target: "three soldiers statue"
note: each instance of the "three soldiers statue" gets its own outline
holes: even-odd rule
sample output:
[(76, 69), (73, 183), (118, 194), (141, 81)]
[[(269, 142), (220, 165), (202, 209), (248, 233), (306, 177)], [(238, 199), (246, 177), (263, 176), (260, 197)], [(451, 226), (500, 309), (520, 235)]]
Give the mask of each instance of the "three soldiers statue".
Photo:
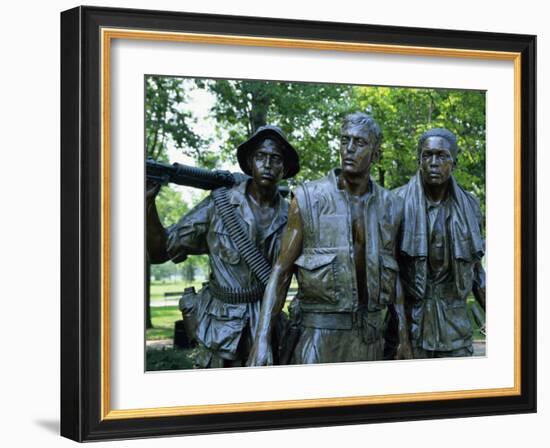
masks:
[[(208, 283), (197, 296), (194, 311), (197, 322), (196, 338), (199, 344), (198, 367), (254, 366), (283, 363), (302, 364), (472, 355), (472, 328), (467, 313), (466, 298), (471, 291), (484, 309), (485, 303), (485, 276), (481, 263), (484, 252), (479, 204), (475, 198), (460, 187), (452, 175), (457, 162), (458, 149), (455, 136), (446, 129), (433, 129), (420, 136), (418, 147), (418, 171), (407, 184), (391, 192), (378, 185), (370, 175), (371, 166), (379, 159), (382, 139), (380, 127), (371, 116), (358, 112), (346, 116), (341, 127), (340, 146), (341, 167), (331, 170), (325, 178), (302, 184), (296, 188), (289, 206), (278, 190), (279, 180), (293, 177), (299, 170), (299, 156), (280, 129), (274, 126), (261, 127), (237, 149), (237, 158), (244, 173), (250, 176), (231, 188), (220, 187), (167, 230), (161, 225), (154, 199), (160, 187), (155, 182), (147, 187), (147, 250), (151, 263), (182, 262), (188, 255), (209, 253), (210, 275)], [(293, 274), (298, 282), (298, 292), (289, 307), (291, 321), (287, 323), (283, 309)]]

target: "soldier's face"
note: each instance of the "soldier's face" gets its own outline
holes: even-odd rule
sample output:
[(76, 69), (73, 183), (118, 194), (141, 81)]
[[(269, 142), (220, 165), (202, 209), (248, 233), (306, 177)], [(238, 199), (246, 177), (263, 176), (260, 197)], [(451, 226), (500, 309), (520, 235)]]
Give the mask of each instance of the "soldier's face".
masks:
[(284, 173), (283, 152), (280, 144), (273, 140), (265, 139), (251, 157), (251, 169), (253, 179), (259, 186), (270, 187), (278, 184), (282, 178)]
[(359, 125), (348, 125), (341, 130), (340, 150), (342, 170), (346, 173), (351, 174), (360, 174), (369, 172), (371, 164), (378, 158), (379, 152), (376, 142), (375, 136), (365, 126)]
[(431, 185), (443, 185), (449, 180), (454, 166), (453, 158), (450, 150), (452, 146), (445, 138), (434, 136), (426, 139), (422, 144), (419, 163), (422, 176), (424, 183)]

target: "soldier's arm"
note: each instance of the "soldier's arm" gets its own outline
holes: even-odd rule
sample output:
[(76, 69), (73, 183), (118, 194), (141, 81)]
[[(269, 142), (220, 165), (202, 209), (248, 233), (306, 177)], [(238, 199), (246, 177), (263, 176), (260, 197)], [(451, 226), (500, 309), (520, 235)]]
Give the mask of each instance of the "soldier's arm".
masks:
[(271, 336), (275, 318), (279, 313), (284, 305), (289, 286), (292, 278), (294, 262), (302, 252), (303, 232), (303, 227), (298, 205), (295, 199), (290, 203), (287, 227), (283, 235), (280, 254), (275, 264), (265, 291), (260, 312), (259, 322), (254, 345), (249, 356), (248, 365), (253, 366), (269, 365), (273, 364), (273, 356), (271, 346)]
[[(480, 259), (474, 264), (474, 277), (472, 289), (472, 292), (476, 300), (483, 311), (483, 312), (480, 311), (478, 306), (474, 303), (470, 308), (473, 314), (475, 320), (480, 327), (481, 334), (486, 334), (485, 312), (486, 308), (486, 275)], [(479, 206), (479, 202), (474, 196), (476, 215), (479, 225), (480, 233), (483, 234), (483, 221), (480, 207)]]
[(162, 185), (148, 181), (146, 192), (146, 246), (149, 259), (152, 264), (158, 264), (163, 263), (169, 259), (166, 249), (166, 231), (162, 224), (157, 211), (155, 199)]
[(482, 334), (486, 334), (485, 312), (486, 308), (486, 278), (484, 268), (479, 260), (474, 266), (474, 280), (472, 290), (473, 294), (483, 311), (482, 313), (474, 302), (470, 308), (473, 314), (475, 320), (479, 326)]
[(195, 206), (188, 212), (175, 224), (169, 227), (166, 231), (167, 240), (166, 243), (166, 251), (169, 258), (175, 263), (184, 262), (188, 255), (197, 255), (210, 253), (207, 241), (207, 236), (214, 209), (214, 204), (210, 195)]
[(472, 291), (476, 299), (481, 306), (484, 311), (486, 306), (486, 298), (485, 294), (486, 290), (486, 277), (484, 269), (480, 260), (474, 265), (474, 281)]
[[(397, 276), (395, 286), (396, 296), (392, 307), (395, 320), (397, 321), (398, 344), (395, 355), (395, 359), (412, 359), (413, 355), (409, 337), (409, 327), (405, 311), (405, 296), (399, 273)], [(403, 217), (404, 209), (401, 197), (399, 197), (400, 201), (397, 224), (396, 241), (396, 245), (394, 249), (394, 256), (398, 259), (399, 249), (399, 242), (402, 241), (403, 223)]]
[(412, 359), (413, 356), (409, 338), (407, 321), (404, 304), (404, 294), (400, 279), (398, 274), (396, 281), (396, 298), (393, 306), (395, 314), (397, 318), (398, 330), (398, 344), (395, 359)]
[(155, 198), (160, 186), (156, 183), (154, 187), (148, 188), (146, 199), (147, 228), (146, 232), (147, 250), (151, 263), (158, 264), (171, 260), (175, 263), (183, 262), (190, 255), (196, 255), (208, 253), (207, 234), (211, 217), (213, 204), (211, 198), (207, 197), (186, 214), (175, 224), (165, 229), (162, 224), (155, 203)]
[[(485, 272), (480, 259), (474, 264), (474, 278), (472, 292), (477, 301), (485, 312), (485, 301), (486, 279)], [(479, 228), (480, 235), (483, 235), (483, 225), (484, 221), (480, 206), (479, 200), (474, 195), (470, 193), (468, 197), (472, 198), (474, 212)]]

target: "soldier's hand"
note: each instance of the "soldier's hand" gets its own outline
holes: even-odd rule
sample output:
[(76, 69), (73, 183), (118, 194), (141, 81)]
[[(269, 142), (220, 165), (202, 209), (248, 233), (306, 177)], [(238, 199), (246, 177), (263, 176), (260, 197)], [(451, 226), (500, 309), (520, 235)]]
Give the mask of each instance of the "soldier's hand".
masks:
[(485, 322), (480, 328), (480, 333), (484, 336), (486, 336), (487, 333), (486, 324)]
[(395, 358), (397, 360), (408, 359), (412, 359), (413, 357), (412, 349), (409, 341), (408, 339), (405, 341), (403, 341), (398, 344), (396, 353)]
[(273, 355), (270, 341), (264, 338), (258, 338), (254, 344), (251, 351), (247, 362), (247, 366), (264, 366), (273, 365)]
[(151, 202), (155, 199), (161, 188), (161, 184), (158, 183), (150, 180), (147, 180), (146, 185), (146, 200), (149, 204)]

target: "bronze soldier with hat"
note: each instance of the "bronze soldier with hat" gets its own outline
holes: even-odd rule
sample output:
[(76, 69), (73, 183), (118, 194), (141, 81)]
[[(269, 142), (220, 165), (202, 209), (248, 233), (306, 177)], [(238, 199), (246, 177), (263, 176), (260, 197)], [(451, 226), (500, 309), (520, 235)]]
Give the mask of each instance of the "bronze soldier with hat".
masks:
[(147, 186), (147, 250), (152, 263), (162, 263), (170, 259), (176, 263), (182, 262), (190, 255), (209, 254), (210, 275), (208, 283), (199, 293), (196, 310), (197, 326), (197, 339), (200, 347), (197, 367), (218, 367), (241, 366), (246, 363), (257, 327), (261, 300), (272, 264), (279, 254), (282, 232), (287, 222), (288, 204), (278, 191), (279, 181), (295, 176), (299, 170), (299, 156), (280, 128), (273, 126), (262, 126), (245, 142), (237, 148), (237, 158), (242, 171), (250, 177), (232, 188), (222, 188), (215, 190), (174, 225), (166, 229), (161, 224), (154, 201), (160, 187), (156, 185)]

